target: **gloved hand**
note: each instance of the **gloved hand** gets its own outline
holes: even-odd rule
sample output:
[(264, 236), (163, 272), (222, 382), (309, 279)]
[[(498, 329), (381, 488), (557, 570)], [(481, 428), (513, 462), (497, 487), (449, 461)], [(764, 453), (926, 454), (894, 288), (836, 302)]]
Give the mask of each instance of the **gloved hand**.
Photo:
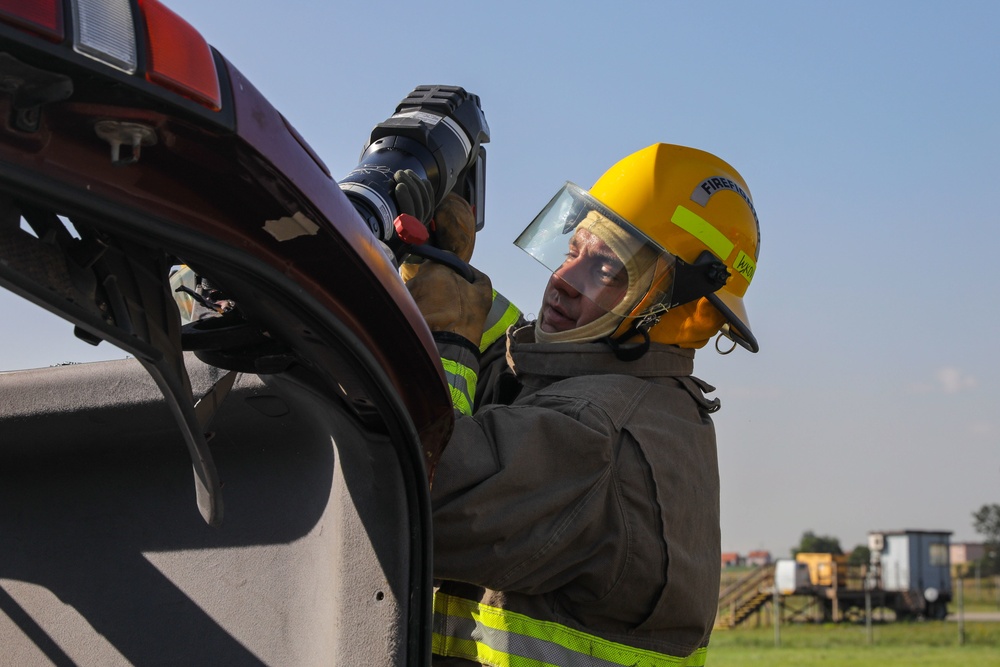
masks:
[(435, 262), (426, 262), (420, 270), (406, 285), (432, 332), (449, 332), (460, 336), (471, 342), (478, 348), (487, 316), (492, 305), (493, 295), (490, 278), (473, 267), (476, 280), (471, 284), (452, 269)]
[(432, 228), (436, 231), (436, 242), (439, 248), (452, 252), (467, 263), (471, 260), (474, 250), (476, 234), (476, 219), (472, 207), (465, 199), (454, 193), (449, 193), (435, 211), (433, 219), (434, 223)]
[[(433, 228), (436, 234), (435, 241), (437, 247), (452, 252), (467, 264), (473, 255), (476, 232), (476, 220), (471, 205), (456, 193), (449, 193), (436, 210), (433, 217)], [(413, 261), (408, 260), (401, 265), (400, 272), (404, 282), (411, 280), (424, 263), (420, 258), (413, 258)]]
[(393, 178), (396, 184), (393, 192), (399, 212), (408, 214), (416, 218), (422, 223), (426, 224), (431, 217), (434, 195), (430, 182), (419, 176), (412, 169), (394, 171)]

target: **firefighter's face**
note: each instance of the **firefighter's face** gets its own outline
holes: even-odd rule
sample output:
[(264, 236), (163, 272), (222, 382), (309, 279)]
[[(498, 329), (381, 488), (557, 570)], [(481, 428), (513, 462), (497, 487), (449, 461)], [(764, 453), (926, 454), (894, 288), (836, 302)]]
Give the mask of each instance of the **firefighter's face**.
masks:
[(552, 275), (547, 285), (539, 318), (539, 327), (546, 332), (557, 332), (569, 330), (590, 323), (615, 308), (623, 298), (628, 288), (628, 276), (623, 263), (601, 239), (586, 229), (578, 229), (573, 236), (564, 262)]

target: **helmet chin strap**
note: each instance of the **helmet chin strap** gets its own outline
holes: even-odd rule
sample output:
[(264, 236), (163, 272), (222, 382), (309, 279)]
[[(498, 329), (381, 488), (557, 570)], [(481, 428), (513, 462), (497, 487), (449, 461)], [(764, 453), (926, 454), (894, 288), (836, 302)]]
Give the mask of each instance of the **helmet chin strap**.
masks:
[[(614, 338), (609, 337), (607, 341), (615, 355), (620, 361), (634, 361), (639, 359), (649, 350), (651, 342), (648, 331), (658, 323), (662, 315), (669, 310), (663, 303), (651, 306), (642, 317), (634, 318), (630, 327), (619, 336)], [(638, 335), (643, 339), (639, 343), (626, 344), (628, 341)]]
[[(606, 339), (614, 354), (619, 360), (628, 362), (638, 360), (648, 352), (651, 343), (649, 335), (647, 330), (633, 325), (632, 327), (617, 338), (608, 338)], [(625, 342), (637, 335), (642, 336), (642, 342), (627, 344)]]

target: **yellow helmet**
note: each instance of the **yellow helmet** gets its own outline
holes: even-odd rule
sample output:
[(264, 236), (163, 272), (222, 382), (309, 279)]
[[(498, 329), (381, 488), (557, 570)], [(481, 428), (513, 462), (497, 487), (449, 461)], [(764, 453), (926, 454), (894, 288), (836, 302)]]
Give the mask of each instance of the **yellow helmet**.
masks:
[[(743, 299), (755, 272), (759, 249), (759, 225), (748, 187), (738, 172), (726, 162), (707, 152), (677, 145), (655, 144), (625, 157), (603, 174), (589, 191), (592, 196), (631, 224), (650, 240), (678, 259), (673, 277), (672, 306), (647, 330), (651, 340), (688, 347), (701, 347), (719, 331), (752, 352), (758, 352), (758, 344), (751, 331)], [(659, 311), (657, 290), (651, 290), (635, 306), (612, 337), (622, 336), (649, 312)], [(697, 284), (705, 273), (689, 267), (705, 266), (710, 275), (713, 270), (706, 265), (714, 260), (723, 263), (728, 274), (722, 287), (707, 293)]]
[[(624, 158), (607, 171), (589, 191), (568, 182), (517, 239), (516, 244), (552, 270), (555, 277), (586, 293), (585, 281), (591, 274), (583, 272), (575, 279), (567, 275), (567, 238), (596, 238), (618, 258), (620, 269), (627, 278), (619, 291), (598, 292), (594, 303), (606, 313), (576, 328), (551, 333), (536, 327), (536, 336), (543, 341), (581, 341), (607, 338), (620, 358), (640, 358), (651, 341), (693, 348), (701, 347), (719, 331), (752, 352), (759, 350), (742, 302), (755, 271), (759, 245), (759, 227), (749, 191), (741, 176), (730, 165), (707, 152), (675, 145), (655, 144)], [(595, 265), (605, 272), (611, 266), (603, 260)], [(601, 293), (615, 298), (614, 302), (601, 302)], [(628, 342), (641, 335), (639, 345)]]

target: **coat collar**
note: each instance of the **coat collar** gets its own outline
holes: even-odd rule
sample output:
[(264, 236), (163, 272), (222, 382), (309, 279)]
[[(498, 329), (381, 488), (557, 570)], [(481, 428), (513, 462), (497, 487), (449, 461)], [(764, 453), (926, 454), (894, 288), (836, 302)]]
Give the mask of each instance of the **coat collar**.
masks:
[(695, 350), (668, 345), (653, 343), (647, 353), (637, 361), (626, 362), (618, 360), (605, 342), (573, 343), (537, 343), (534, 336), (534, 322), (513, 330), (508, 334), (507, 355), (508, 364), (517, 376), (536, 375), (561, 378), (583, 375), (616, 374), (629, 375), (636, 377), (676, 377), (692, 375)]

